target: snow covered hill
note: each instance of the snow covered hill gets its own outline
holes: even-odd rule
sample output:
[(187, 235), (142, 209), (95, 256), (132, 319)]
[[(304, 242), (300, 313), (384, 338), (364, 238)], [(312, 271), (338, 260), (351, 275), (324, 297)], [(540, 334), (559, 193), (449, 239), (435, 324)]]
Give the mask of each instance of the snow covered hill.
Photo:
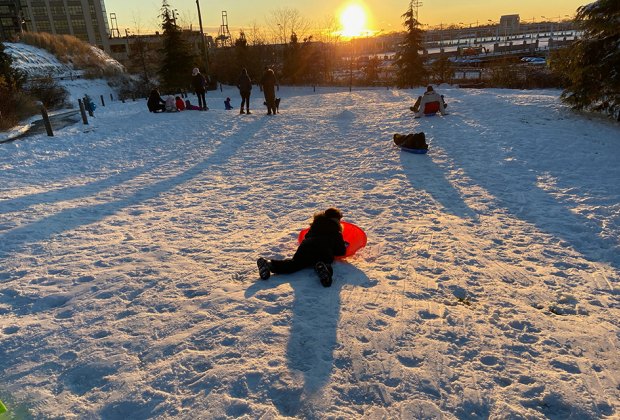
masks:
[[(420, 92), (395, 90), (319, 91), (282, 87), (281, 115), (267, 117), (258, 91), (254, 91), (252, 116), (223, 110), (224, 96), (239, 104), (237, 91), (208, 92), (210, 111), (149, 114), (144, 101), (108, 104), (98, 108), (89, 125), (60, 129), (52, 139), (42, 135), (0, 146), (0, 397), (12, 412), (30, 412), (35, 418), (218, 418), (469, 419), (473, 418), (610, 419), (620, 416), (619, 300), (620, 258), (620, 128), (617, 124), (574, 114), (558, 101), (558, 91), (465, 90), (443, 87), (451, 115), (414, 120), (408, 108)], [(334, 286), (324, 289), (311, 270), (259, 281), (255, 261), (258, 256), (291, 256), (299, 233), (313, 213), (328, 206), (340, 206), (347, 219), (366, 229), (369, 245), (349, 260), (336, 263)], [(431, 147), (427, 155), (404, 154), (392, 145), (392, 134), (425, 131)]]
[[(49, 76), (56, 78), (62, 78), (73, 79), (83, 75), (83, 70), (76, 68), (71, 64), (63, 63), (57, 59), (57, 57), (43, 49), (22, 43), (13, 43), (5, 42), (5, 52), (13, 58), (13, 67), (24, 71), (29, 78), (37, 78)], [(99, 49), (91, 46), (93, 53), (99, 57), (109, 66), (115, 67), (121, 70), (123, 67), (119, 62), (113, 59)]]

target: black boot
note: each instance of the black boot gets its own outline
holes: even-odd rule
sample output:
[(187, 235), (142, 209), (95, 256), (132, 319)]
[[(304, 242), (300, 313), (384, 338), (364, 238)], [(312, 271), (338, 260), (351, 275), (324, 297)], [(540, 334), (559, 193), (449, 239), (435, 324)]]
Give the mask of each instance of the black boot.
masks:
[(269, 261), (268, 261), (262, 257), (258, 258), (257, 263), (258, 268), (260, 277), (263, 281), (269, 279), (271, 273), (271, 269)]
[(331, 267), (323, 262), (317, 262), (314, 267), (315, 271), (319, 277), (321, 284), (325, 287), (330, 287), (332, 284), (332, 272)]

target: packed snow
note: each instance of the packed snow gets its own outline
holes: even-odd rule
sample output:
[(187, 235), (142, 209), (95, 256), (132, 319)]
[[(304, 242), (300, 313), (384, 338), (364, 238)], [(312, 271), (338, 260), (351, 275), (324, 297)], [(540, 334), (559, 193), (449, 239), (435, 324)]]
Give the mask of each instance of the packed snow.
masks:
[[(415, 119), (408, 109), (423, 89), (395, 90), (280, 89), (281, 114), (267, 117), (258, 88), (252, 93), (252, 116), (224, 110), (223, 99), (228, 95), (239, 106), (239, 94), (232, 88), (207, 94), (210, 111), (151, 114), (142, 100), (101, 104), (88, 123), (0, 145), (0, 397), (12, 413), (28, 413), (37, 418), (245, 418), (440, 419), (500, 418), (557, 419), (618, 418), (620, 412), (619, 301), (620, 253), (620, 126), (606, 120), (574, 113), (559, 101), (559, 91), (468, 90), (442, 86), (437, 89), (447, 97), (449, 115)], [(346, 220), (365, 228), (369, 244), (350, 259), (334, 263), (334, 286), (324, 289), (312, 270), (259, 280), (256, 258), (292, 256), (299, 230), (307, 226), (313, 213), (331, 206), (342, 208)], [(392, 134), (425, 131), (430, 147), (427, 155), (404, 153), (393, 145)], [(83, 86), (76, 91), (100, 97)]]

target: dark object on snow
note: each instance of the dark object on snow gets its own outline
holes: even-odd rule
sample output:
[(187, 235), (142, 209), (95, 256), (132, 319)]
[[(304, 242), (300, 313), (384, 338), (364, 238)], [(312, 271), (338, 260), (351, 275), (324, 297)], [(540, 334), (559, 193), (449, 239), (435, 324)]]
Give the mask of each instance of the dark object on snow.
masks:
[[(275, 109), (274, 114), (277, 113), (279, 113), (279, 107), (281, 99), (282, 98), (276, 98), (275, 101)], [(269, 107), (266, 101), (265, 100), (264, 105), (268, 107), (269, 110)]]
[(418, 149), (427, 150), (428, 146), (424, 131), (419, 133), (413, 133), (405, 135), (401, 134), (394, 134), (393, 140), (396, 145), (403, 148), (412, 149)]

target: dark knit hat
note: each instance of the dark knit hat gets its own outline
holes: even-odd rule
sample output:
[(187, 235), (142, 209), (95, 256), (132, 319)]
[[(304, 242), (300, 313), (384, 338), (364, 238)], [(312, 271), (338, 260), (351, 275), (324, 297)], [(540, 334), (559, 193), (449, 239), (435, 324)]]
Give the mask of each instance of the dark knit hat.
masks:
[(332, 207), (325, 210), (324, 215), (329, 218), (333, 218), (339, 220), (341, 220), (343, 216), (341, 210)]

